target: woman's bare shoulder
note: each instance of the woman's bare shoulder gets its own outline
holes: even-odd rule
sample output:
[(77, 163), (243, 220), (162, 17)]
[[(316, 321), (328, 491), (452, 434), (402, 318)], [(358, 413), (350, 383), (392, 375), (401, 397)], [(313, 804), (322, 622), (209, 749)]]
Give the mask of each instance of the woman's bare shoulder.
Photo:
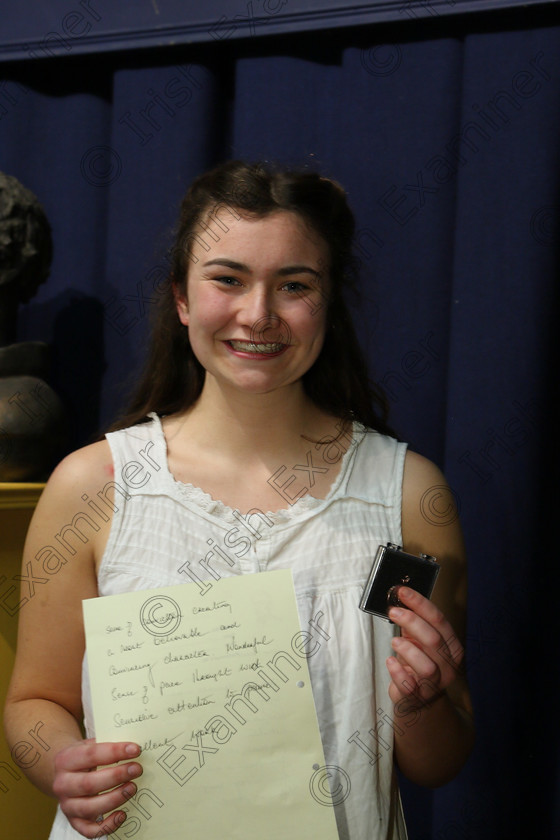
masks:
[(67, 455), (57, 466), (49, 479), (56, 482), (72, 482), (76, 480), (89, 480), (92, 476), (96, 478), (111, 477), (113, 472), (111, 451), (107, 440), (104, 439), (78, 449)]
[(451, 548), (453, 546), (459, 553), (463, 553), (462, 537), (458, 519), (458, 498), (448, 484), (444, 475), (438, 466), (423, 456), (411, 450), (407, 450), (404, 467), (402, 511), (403, 539), (407, 534), (416, 544), (424, 541)]
[(49, 478), (38, 505), (43, 506), (48, 503), (56, 507), (64, 507), (71, 499), (73, 503), (85, 495), (90, 496), (96, 493), (112, 480), (114, 471), (110, 447), (106, 440), (102, 440), (76, 450), (67, 455), (56, 467)]

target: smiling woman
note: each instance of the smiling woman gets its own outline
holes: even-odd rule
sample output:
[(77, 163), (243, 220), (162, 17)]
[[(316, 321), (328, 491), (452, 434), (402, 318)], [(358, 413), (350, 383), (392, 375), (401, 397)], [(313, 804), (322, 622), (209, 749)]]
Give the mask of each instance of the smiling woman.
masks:
[[(102, 440), (69, 456), (58, 466), (41, 498), (28, 535), (23, 565), (31, 563), (53, 529), (71, 520), (77, 491), (83, 501), (95, 497), (109, 475), (128, 476), (125, 505), (118, 499), (90, 539), (76, 545), (72, 560), (22, 611), (17, 662), (6, 710), (7, 736), (16, 744), (40, 715), (52, 751), (27, 774), (42, 789), (60, 802), (50, 840), (69, 840), (115, 833), (126, 817), (128, 799), (147, 790), (131, 781), (142, 774), (141, 744), (96, 744), (88, 671), (84, 667), (82, 599), (195, 582), (202, 598), (221, 577), (291, 569), (302, 630), (291, 650), (307, 660), (333, 797), (338, 832), (341, 840), (406, 840), (394, 765), (417, 784), (436, 786), (450, 780), (462, 766), (473, 743), (470, 697), (462, 670), (466, 585), (464, 549), (457, 516), (447, 516), (444, 523), (422, 515), (426, 494), (437, 488), (444, 510), (452, 500), (440, 470), (390, 435), (381, 394), (368, 383), (367, 370), (343, 297), (352, 277), (353, 218), (341, 186), (317, 174), (276, 171), (232, 161), (195, 180), (184, 199), (169, 284), (161, 297), (146, 369), (128, 412)], [(432, 601), (403, 585), (387, 618), (363, 613), (358, 606), (378, 545), (388, 542), (438, 557), (441, 569)], [(160, 606), (170, 600), (157, 596), (149, 602), (158, 613), (149, 625), (158, 645), (174, 632), (174, 612)], [(122, 723), (149, 719), (149, 693), (144, 669)], [(205, 703), (179, 680), (168, 713), (177, 714)], [(197, 681), (220, 690), (225, 671), (211, 661), (198, 672)], [(257, 635), (243, 645), (251, 650), (250, 668), (260, 675), (266, 637)], [(195, 626), (185, 638), (185, 657), (203, 653)], [(129, 471), (140, 455), (150, 464), (149, 474), (136, 481)], [(226, 602), (212, 602), (197, 611), (227, 607)], [(88, 739), (84, 742), (79, 726), (82, 714)], [(285, 791), (278, 791), (278, 807), (285, 807)], [(214, 788), (208, 788), (213, 806), (219, 805)], [(302, 472), (310, 486), (300, 487)]]

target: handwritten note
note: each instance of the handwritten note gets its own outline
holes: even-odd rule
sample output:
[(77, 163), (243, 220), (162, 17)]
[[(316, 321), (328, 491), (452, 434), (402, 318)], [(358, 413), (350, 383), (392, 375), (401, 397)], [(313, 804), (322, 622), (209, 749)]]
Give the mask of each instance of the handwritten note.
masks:
[(195, 583), (83, 601), (88, 661), (97, 741), (133, 741), (142, 747), (140, 761), (144, 769), (136, 794), (124, 807), (128, 817), (114, 838), (135, 837), (139, 840), (210, 840), (214, 838), (283, 840), (310, 837), (337, 840), (338, 836), (332, 805), (325, 807), (325, 797), (315, 796), (314, 784), (325, 781), (324, 759), (307, 666), (310, 633), (301, 632), (290, 570), (224, 578), (214, 583), (211, 592), (203, 596)]

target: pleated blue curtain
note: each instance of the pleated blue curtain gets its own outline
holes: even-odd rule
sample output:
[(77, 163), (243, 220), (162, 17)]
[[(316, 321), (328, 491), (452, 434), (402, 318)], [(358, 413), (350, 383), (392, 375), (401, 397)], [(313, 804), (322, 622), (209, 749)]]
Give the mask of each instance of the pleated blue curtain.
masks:
[(344, 184), (356, 213), (363, 286), (361, 300), (353, 302), (358, 330), (376, 378), (385, 385), (397, 434), (442, 467), (458, 500), (471, 564), (468, 671), (475, 701), (479, 735), (475, 752), (456, 781), (432, 794), (403, 783), (411, 840), (476, 838), (482, 840), (557, 836), (558, 737), (554, 721), (557, 675), (554, 581), (558, 579), (552, 528), (557, 507), (558, 427), (553, 401), (558, 382), (556, 322), (559, 199), (560, 26), (507, 28), (507, 16), (502, 25), (451, 30), (423, 28), (421, 37), (380, 44), (375, 28), (306, 35), (297, 39), (251, 40), (170, 51), (5, 65), (0, 95), (0, 169), (19, 178), (42, 201), (53, 228), (55, 252), (51, 278), (20, 312), (19, 340), (49, 340), (53, 351), (53, 381), (72, 417), (72, 446), (78, 446), (111, 420), (142, 360), (148, 331), (148, 303), (165, 281), (166, 252), (182, 194), (192, 177), (220, 160), (233, 157), (271, 160), (319, 169)]

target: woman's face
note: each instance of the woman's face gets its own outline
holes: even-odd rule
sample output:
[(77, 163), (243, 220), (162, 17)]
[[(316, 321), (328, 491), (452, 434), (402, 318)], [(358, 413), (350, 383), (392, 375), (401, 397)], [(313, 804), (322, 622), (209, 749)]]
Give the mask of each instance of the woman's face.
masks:
[(193, 352), (206, 371), (220, 386), (255, 393), (265, 393), (297, 383), (319, 356), (324, 340), (329, 286), (328, 270), (329, 252), (327, 244), (295, 213), (279, 211), (262, 218), (235, 218), (205, 236), (203, 241), (194, 241), (187, 281), (187, 292), (176, 294), (177, 309), (181, 322), (189, 328), (189, 337)]

